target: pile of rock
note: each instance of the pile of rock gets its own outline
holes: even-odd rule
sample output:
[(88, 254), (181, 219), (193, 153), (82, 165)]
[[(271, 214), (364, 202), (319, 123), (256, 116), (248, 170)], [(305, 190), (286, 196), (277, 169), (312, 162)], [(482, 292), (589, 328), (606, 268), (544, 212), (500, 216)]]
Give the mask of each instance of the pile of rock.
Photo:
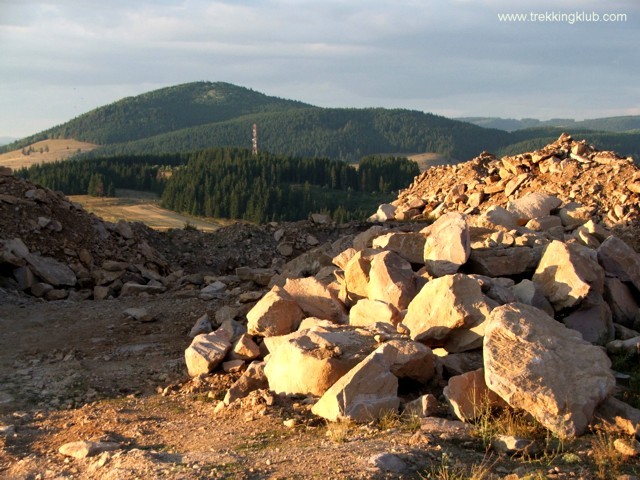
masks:
[[(392, 224), (375, 226), (358, 235), (333, 258), (333, 266), (306, 278), (273, 277), (267, 292), (246, 315), (246, 322), (230, 321), (211, 332), (196, 335), (185, 356), (190, 376), (205, 375), (221, 365), (226, 370), (248, 367), (220, 405), (220, 409), (253, 390), (266, 388), (278, 394), (311, 396), (314, 413), (331, 421), (348, 418), (359, 422), (376, 419), (385, 411), (403, 408), (430, 415), (435, 399), (424, 392), (444, 396), (452, 413), (464, 421), (474, 420), (485, 403), (522, 409), (560, 436), (574, 436), (584, 433), (598, 409), (630, 433), (640, 434), (640, 412), (612, 398), (617, 382), (604, 346), (612, 353), (625, 349), (637, 356), (640, 342), (640, 255), (606, 229), (589, 211), (548, 193), (534, 192), (510, 201), (506, 207), (494, 206), (478, 215), (451, 212), (442, 215), (431, 225), (406, 229)], [(399, 385), (413, 385), (413, 395), (399, 395)]]
[(410, 187), (400, 193), (398, 199), (390, 204), (382, 205), (372, 220), (434, 220), (447, 213), (452, 211), (468, 214), (482, 213), (495, 206), (507, 207), (510, 202), (530, 193), (545, 193), (557, 197), (566, 206), (609, 227), (619, 226), (620, 234), (640, 251), (640, 172), (631, 158), (623, 158), (610, 151), (599, 151), (585, 142), (572, 139), (569, 135), (563, 134), (558, 140), (539, 150), (499, 159), (491, 154), (484, 152), (475, 159), (455, 165), (439, 166), (428, 169), (418, 177)]
[(13, 176), (7, 171), (0, 173), (0, 287), (17, 289), (48, 300), (102, 298), (113, 296), (163, 292), (172, 280), (170, 265), (148, 242), (149, 233), (146, 227), (121, 221), (115, 224), (102, 221), (62, 195)]

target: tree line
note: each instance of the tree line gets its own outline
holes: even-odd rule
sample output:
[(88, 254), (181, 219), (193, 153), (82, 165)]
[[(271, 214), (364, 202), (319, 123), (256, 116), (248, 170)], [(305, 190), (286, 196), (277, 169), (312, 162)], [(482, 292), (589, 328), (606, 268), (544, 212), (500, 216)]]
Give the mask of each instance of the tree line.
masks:
[(112, 196), (116, 188), (149, 191), (161, 195), (163, 207), (176, 211), (195, 215), (248, 220), (257, 222), (305, 219), (312, 212), (329, 213), (337, 221), (362, 219), (371, 214), (381, 202), (390, 200), (394, 191), (407, 187), (419, 172), (417, 165), (403, 157), (368, 156), (359, 161), (357, 168), (344, 162), (325, 158), (290, 157), (263, 152), (254, 157), (249, 149), (230, 147), (209, 149), (184, 154), (164, 155), (127, 155), (43, 164), (20, 170), (17, 175), (66, 194), (87, 194), (97, 196)]

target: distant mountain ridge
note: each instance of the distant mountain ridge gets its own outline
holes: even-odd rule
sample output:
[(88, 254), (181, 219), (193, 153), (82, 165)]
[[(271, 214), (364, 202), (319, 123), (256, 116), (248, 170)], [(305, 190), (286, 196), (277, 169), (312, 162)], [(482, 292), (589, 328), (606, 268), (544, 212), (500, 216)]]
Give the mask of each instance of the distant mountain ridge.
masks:
[(550, 127), (563, 128), (573, 130), (590, 130), (614, 132), (632, 132), (640, 129), (640, 116), (617, 116), (615, 117), (605, 117), (578, 121), (568, 118), (555, 118), (547, 120), (541, 120), (530, 118), (515, 119), (511, 118), (487, 117), (458, 117), (456, 120), (468, 122), (486, 128), (494, 128), (510, 132), (524, 129), (546, 127)]
[[(539, 148), (565, 131), (598, 142), (599, 149), (612, 149), (624, 154), (638, 156), (640, 148), (640, 130), (621, 133), (601, 130), (594, 135), (586, 122), (574, 122), (572, 127), (546, 127), (535, 119), (514, 120), (498, 119), (497, 128), (487, 128), (491, 119), (475, 117), (462, 121), (414, 110), (375, 108), (322, 108), (298, 101), (269, 96), (251, 89), (222, 82), (193, 82), (160, 89), (136, 96), (126, 98), (83, 114), (67, 122), (0, 148), (0, 153), (22, 148), (44, 139), (70, 138), (101, 145), (86, 156), (95, 157), (107, 155), (179, 153), (217, 147), (251, 147), (251, 124), (258, 123), (259, 149), (280, 155), (312, 157), (326, 157), (355, 163), (364, 156), (379, 154), (408, 155), (432, 152), (447, 157), (453, 162), (469, 159), (486, 150), (498, 154), (514, 151), (513, 145), (518, 143), (518, 148)], [(609, 128), (635, 126), (640, 117), (617, 117), (608, 119)], [(536, 127), (505, 131), (515, 125)]]

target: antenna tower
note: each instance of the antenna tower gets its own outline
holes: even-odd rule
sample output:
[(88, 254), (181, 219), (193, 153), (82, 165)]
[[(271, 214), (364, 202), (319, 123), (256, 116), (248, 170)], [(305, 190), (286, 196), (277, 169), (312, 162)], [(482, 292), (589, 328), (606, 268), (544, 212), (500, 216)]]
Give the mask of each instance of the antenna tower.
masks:
[(252, 132), (253, 136), (252, 137), (252, 155), (257, 156), (258, 152), (258, 145), (257, 128), (257, 124), (253, 124)]

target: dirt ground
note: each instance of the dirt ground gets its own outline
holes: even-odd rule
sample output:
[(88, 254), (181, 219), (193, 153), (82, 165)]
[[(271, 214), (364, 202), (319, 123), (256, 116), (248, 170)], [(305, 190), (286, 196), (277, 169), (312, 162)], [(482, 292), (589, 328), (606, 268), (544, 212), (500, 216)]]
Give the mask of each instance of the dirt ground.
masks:
[[(43, 302), (0, 290), (0, 479), (108, 479), (305, 478), (366, 479), (399, 478), (597, 478), (589, 451), (590, 439), (584, 438), (571, 445), (572, 457), (558, 451), (547, 453), (536, 459), (511, 458), (488, 451), (480, 438), (465, 435), (447, 439), (438, 433), (427, 433), (419, 423), (397, 420), (364, 425), (329, 425), (309, 413), (313, 398), (280, 398), (262, 390), (218, 412), (216, 406), (238, 374), (218, 373), (199, 381), (188, 379), (182, 355), (190, 340), (187, 334), (196, 319), (207, 311), (213, 316), (221, 301), (205, 301), (179, 291), (156, 297), (81, 302)], [(85, 459), (66, 458), (57, 451), (62, 444), (78, 440), (115, 442), (118, 449)], [(400, 472), (377, 467), (371, 463), (376, 454), (390, 454), (404, 463)], [(142, 324), (123, 315), (125, 308), (144, 307), (157, 318)]]

